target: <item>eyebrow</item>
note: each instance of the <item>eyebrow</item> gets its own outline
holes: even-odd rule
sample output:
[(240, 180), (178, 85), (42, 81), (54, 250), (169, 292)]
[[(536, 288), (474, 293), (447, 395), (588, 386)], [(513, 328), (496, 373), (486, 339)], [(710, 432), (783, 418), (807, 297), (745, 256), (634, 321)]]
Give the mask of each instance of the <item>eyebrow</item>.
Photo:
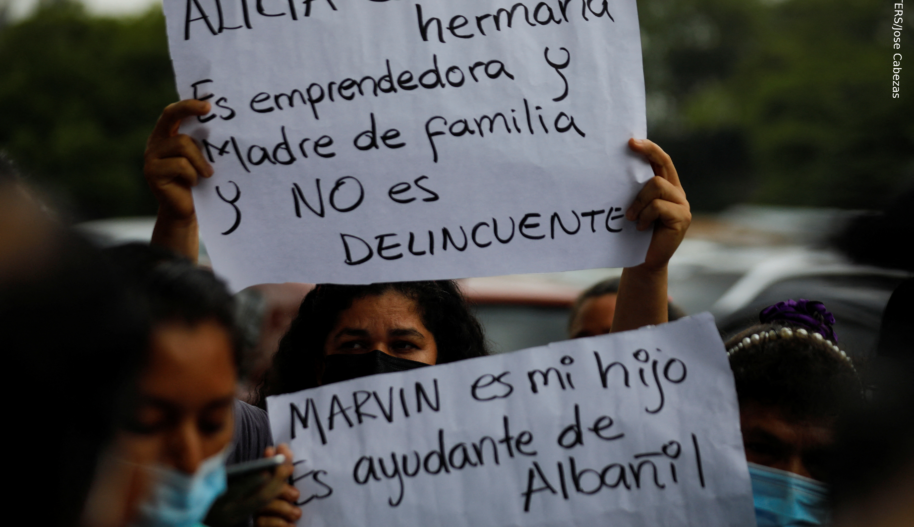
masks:
[(334, 340), (344, 336), (359, 337), (368, 337), (369, 333), (367, 330), (355, 328), (343, 328), (333, 336)]
[[(153, 396), (143, 395), (140, 399), (140, 405), (145, 404), (165, 409), (170, 411), (175, 410), (178, 406), (167, 400)], [(208, 411), (226, 406), (232, 405), (234, 402), (234, 397), (232, 394), (210, 402), (203, 408), (203, 411)]]
[(204, 411), (207, 411), (220, 408), (227, 406), (232, 406), (234, 403), (234, 395), (230, 395), (232, 396), (227, 396), (209, 403), (204, 407)]
[(774, 434), (759, 427), (754, 427), (747, 430), (744, 436), (756, 441), (763, 441), (780, 445), (785, 445), (789, 444), (788, 442)]
[[(358, 337), (363, 338), (371, 336), (368, 331), (364, 329), (354, 328), (343, 328), (333, 336), (334, 340), (338, 339), (341, 337)], [(396, 328), (390, 330), (388, 333), (389, 336), (398, 337), (412, 337), (422, 339), (426, 338), (421, 332), (414, 328)]]
[(392, 329), (387, 333), (391, 336), (408, 336), (423, 339), (426, 337), (416, 329), (412, 328), (398, 328), (396, 329)]

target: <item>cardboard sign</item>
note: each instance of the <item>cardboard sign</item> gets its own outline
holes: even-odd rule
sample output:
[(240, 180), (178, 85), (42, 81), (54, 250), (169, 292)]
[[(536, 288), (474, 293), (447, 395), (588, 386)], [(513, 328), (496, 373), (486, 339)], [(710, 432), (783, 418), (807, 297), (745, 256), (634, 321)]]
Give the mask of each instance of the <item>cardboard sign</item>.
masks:
[(291, 443), (296, 465), (294, 476), (304, 514), (299, 526), (378, 525), (507, 526), (511, 525), (740, 526), (755, 525), (750, 482), (740, 434), (737, 401), (726, 354), (710, 315), (705, 314), (658, 327), (552, 344), (548, 346), (399, 373), (372, 376), (267, 399), (274, 441)]
[(551, 0), (547, 1), (465, 0), (457, 3), (440, 0), (164, 0), (169, 40), (180, 97), (210, 101), (212, 113), (185, 123), (182, 130), (196, 139), (217, 173), (194, 190), (201, 230), (216, 270), (236, 289), (257, 283), (290, 281), (352, 283), (450, 278), (635, 265), (643, 261), (650, 233), (639, 233), (622, 215), (643, 183), (653, 175), (647, 162), (627, 149), (627, 139), (646, 136), (643, 77), (637, 12), (635, 0)]

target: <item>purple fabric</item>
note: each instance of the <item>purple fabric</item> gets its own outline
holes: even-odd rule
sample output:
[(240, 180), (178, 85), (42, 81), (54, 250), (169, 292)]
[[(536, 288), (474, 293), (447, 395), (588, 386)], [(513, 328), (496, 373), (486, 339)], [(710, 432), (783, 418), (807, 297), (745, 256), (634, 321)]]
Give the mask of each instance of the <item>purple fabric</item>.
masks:
[(802, 299), (798, 300), (790, 300), (780, 302), (766, 308), (759, 314), (760, 323), (767, 323), (784, 322), (801, 326), (811, 331), (817, 332), (830, 341), (837, 343), (837, 337), (832, 327), (836, 321), (834, 317), (821, 302)]

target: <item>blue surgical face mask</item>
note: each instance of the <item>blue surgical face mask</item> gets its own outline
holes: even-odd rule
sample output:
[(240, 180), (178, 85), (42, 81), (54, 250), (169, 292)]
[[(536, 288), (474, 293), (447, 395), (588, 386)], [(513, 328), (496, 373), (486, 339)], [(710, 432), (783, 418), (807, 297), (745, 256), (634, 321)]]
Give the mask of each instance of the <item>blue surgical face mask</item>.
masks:
[(203, 519), (216, 498), (226, 490), (226, 478), (225, 463), (229, 450), (227, 449), (203, 461), (195, 474), (189, 475), (169, 467), (153, 467), (148, 469), (154, 481), (154, 485), (141, 507), (133, 527), (192, 527), (198, 525)]
[(824, 525), (828, 523), (829, 515), (827, 500), (827, 487), (818, 481), (788, 472), (748, 462), (757, 522), (758, 527), (784, 527)]

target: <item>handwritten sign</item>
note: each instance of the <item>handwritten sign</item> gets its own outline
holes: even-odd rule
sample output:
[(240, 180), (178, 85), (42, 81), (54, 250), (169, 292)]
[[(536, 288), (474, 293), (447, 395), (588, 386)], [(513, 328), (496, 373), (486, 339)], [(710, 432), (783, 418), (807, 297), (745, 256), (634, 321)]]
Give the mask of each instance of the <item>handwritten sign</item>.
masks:
[(374, 376), (267, 399), (274, 440), (291, 444), (297, 464), (294, 476), (304, 513), (299, 526), (350, 525), (390, 525), (505, 526), (509, 525), (738, 526), (754, 525), (753, 503), (740, 432), (734, 385), (723, 346), (709, 314), (649, 329), (559, 343), (523, 351), (399, 373)]
[(635, 0), (461, 0), (164, 0), (169, 39), (180, 97), (210, 101), (212, 113), (186, 122), (182, 130), (196, 138), (217, 174), (194, 190), (201, 230), (216, 269), (237, 289), (255, 283), (292, 281), (352, 283), (449, 278), (632, 265), (642, 262), (650, 234), (639, 233), (622, 215), (643, 183), (653, 175), (645, 161), (627, 150), (626, 140), (646, 135), (640, 38)]

